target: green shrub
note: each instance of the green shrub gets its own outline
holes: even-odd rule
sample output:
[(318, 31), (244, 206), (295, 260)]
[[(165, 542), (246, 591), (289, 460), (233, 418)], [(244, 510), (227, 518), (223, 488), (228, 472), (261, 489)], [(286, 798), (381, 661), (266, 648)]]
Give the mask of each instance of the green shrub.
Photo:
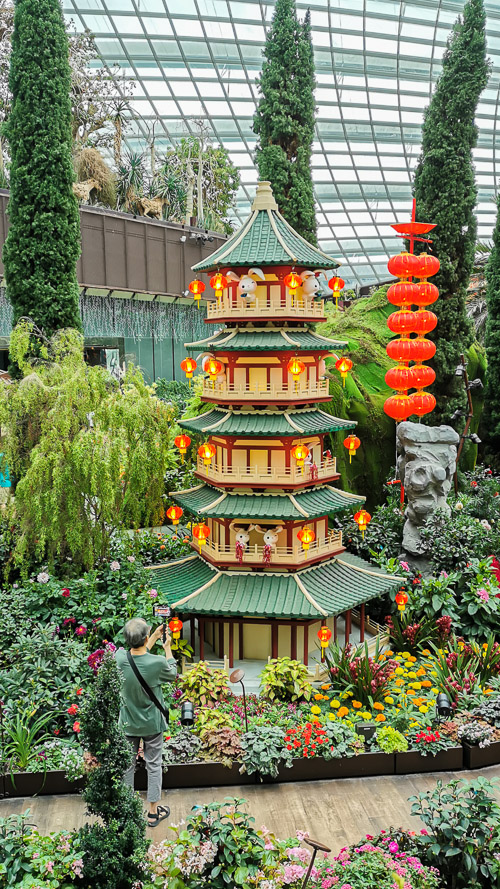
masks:
[(206, 661), (199, 661), (194, 667), (181, 677), (180, 686), (186, 698), (192, 702), (195, 706), (213, 708), (219, 702), (227, 699), (230, 693), (228, 678), (224, 670), (210, 668)]
[(262, 696), (271, 701), (278, 700), (288, 702), (310, 700), (313, 689), (308, 677), (308, 668), (300, 662), (286, 657), (273, 659), (265, 666), (260, 675), (260, 688)]
[(265, 726), (257, 726), (251, 729), (242, 737), (241, 746), (243, 751), (242, 758), (243, 765), (241, 769), (249, 774), (258, 773), (261, 777), (267, 775), (277, 777), (280, 764), (290, 768), (292, 764), (292, 753), (285, 748), (285, 733), (281, 728), (271, 725)]
[(389, 753), (406, 751), (408, 748), (408, 742), (405, 736), (391, 726), (382, 726), (376, 733), (377, 744), (383, 752)]

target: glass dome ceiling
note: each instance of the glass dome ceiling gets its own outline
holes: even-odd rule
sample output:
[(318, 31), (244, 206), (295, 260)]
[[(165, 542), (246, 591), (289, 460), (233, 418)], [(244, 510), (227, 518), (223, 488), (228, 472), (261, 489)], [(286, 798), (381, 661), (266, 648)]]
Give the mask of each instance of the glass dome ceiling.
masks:
[[(411, 175), (419, 154), (422, 117), (440, 68), (446, 39), (466, 0), (314, 0), (310, 3), (297, 0), (299, 16), (311, 9), (317, 81), (317, 119), (313, 166), (320, 247), (343, 263), (341, 273), (349, 287), (387, 279), (386, 258), (400, 249), (400, 241), (392, 237), (391, 222), (408, 219), (411, 211)], [(101, 63), (120, 66), (124, 75), (138, 82), (131, 103), (140, 118), (127, 133), (128, 148), (140, 151), (155, 119), (156, 148), (159, 153), (193, 127), (193, 119), (205, 119), (241, 172), (241, 186), (237, 195), (236, 216), (240, 221), (247, 215), (258, 178), (252, 159), (256, 140), (251, 128), (266, 29), (272, 18), (274, 4), (251, 0), (64, 0), (64, 11), (79, 30), (88, 29), (95, 34)], [(492, 76), (479, 104), (477, 119), (480, 132), (475, 157), (478, 191), (478, 238), (483, 241), (490, 237), (495, 217), (494, 198), (500, 170), (500, 135), (497, 124), (500, 100), (500, 0), (486, 0), (488, 53), (493, 63)]]

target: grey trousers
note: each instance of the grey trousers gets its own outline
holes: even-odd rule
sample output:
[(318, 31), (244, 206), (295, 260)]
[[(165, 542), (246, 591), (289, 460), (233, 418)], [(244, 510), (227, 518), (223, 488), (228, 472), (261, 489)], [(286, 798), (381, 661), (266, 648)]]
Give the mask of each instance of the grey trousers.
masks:
[[(147, 787), (147, 802), (158, 802), (161, 800), (162, 780), (162, 764), (163, 732), (155, 735), (143, 738), (144, 754), (148, 778)], [(135, 737), (127, 736), (127, 739), (131, 745), (134, 752), (133, 762), (127, 771), (124, 776), (124, 782), (133, 789), (134, 785), (134, 776), (136, 764), (136, 756), (139, 748), (141, 737)]]

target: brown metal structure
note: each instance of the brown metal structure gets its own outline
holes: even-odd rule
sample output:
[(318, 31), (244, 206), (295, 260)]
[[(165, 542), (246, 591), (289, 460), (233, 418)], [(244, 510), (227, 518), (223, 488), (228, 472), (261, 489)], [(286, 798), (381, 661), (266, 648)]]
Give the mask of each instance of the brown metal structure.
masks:
[[(89, 291), (101, 291), (119, 296), (131, 296), (135, 294), (149, 294), (153, 297), (184, 295), (192, 276), (191, 268), (227, 241), (223, 235), (161, 220), (137, 216), (88, 205), (80, 206), (82, 252), (77, 268), (78, 283)], [(8, 227), (7, 205), (9, 198), (8, 190), (0, 189), (0, 249), (7, 237)], [(0, 259), (0, 277), (5, 269)]]

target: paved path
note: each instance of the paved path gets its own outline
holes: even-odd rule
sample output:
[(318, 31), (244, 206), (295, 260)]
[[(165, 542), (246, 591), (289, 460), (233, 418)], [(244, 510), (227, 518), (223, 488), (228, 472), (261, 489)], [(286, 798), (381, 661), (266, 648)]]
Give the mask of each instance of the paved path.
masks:
[[(489, 779), (500, 778), (500, 766), (493, 766), (480, 772), (438, 773), (423, 775), (380, 777), (225, 788), (183, 789), (169, 791), (167, 797), (172, 812), (171, 819), (174, 823), (186, 818), (194, 804), (201, 804), (231, 796), (245, 799), (258, 827), (264, 824), (282, 838), (295, 834), (296, 829), (308, 830), (311, 836), (328, 845), (336, 852), (344, 845), (358, 841), (367, 833), (375, 834), (390, 825), (420, 830), (420, 822), (410, 814), (409, 796), (433, 788), (438, 777), (446, 782), (455, 777), (471, 779), (480, 775)], [(0, 817), (30, 809), (32, 818), (41, 833), (47, 834), (54, 831), (77, 828), (85, 823), (85, 809), (83, 800), (77, 795), (8, 799), (0, 802)], [(168, 835), (167, 822), (150, 832), (152, 838), (159, 841)], [(495, 791), (500, 801), (500, 783)]]

